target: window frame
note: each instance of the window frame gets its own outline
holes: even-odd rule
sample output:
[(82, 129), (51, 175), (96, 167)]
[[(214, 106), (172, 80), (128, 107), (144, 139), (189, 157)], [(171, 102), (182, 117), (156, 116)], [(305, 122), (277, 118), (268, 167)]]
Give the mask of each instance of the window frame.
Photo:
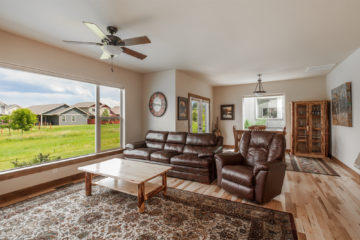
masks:
[[(39, 74), (47, 76), (61, 78), (67, 80), (78, 81), (84, 83), (88, 83), (94, 85), (97, 90), (101, 86), (111, 87), (119, 89), (121, 94), (120, 105), (120, 132), (120, 147), (103, 151), (98, 151), (97, 147), (98, 141), (97, 129), (99, 124), (95, 123), (95, 149), (94, 153), (87, 154), (43, 163), (18, 168), (14, 168), (0, 171), (0, 181), (19, 177), (24, 176), (31, 174), (49, 170), (93, 160), (103, 157), (119, 154), (124, 151), (125, 141), (125, 88), (115, 87), (117, 86), (102, 85), (96, 84), (97, 80), (89, 81), (89, 79), (83, 79), (71, 75), (58, 73), (16, 65), (3, 63), (0, 63), (0, 67), (16, 71), (21, 71), (35, 74)], [(98, 106), (98, 95), (97, 91), (95, 94), (95, 105)], [(95, 112), (98, 112), (97, 109), (95, 108)], [(66, 117), (64, 118), (66, 123)], [(96, 119), (96, 113), (95, 116)]]
[(71, 115), (71, 122), (76, 122), (76, 115)]

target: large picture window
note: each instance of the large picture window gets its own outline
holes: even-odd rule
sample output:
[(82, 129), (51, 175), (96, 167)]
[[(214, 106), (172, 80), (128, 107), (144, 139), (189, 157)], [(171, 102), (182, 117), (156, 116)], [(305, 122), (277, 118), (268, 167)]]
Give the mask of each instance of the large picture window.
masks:
[(56, 77), (15, 70), (0, 68), (0, 171), (58, 160), (62, 160), (104, 151), (121, 147), (123, 108), (123, 89), (114, 88), (87, 83)]

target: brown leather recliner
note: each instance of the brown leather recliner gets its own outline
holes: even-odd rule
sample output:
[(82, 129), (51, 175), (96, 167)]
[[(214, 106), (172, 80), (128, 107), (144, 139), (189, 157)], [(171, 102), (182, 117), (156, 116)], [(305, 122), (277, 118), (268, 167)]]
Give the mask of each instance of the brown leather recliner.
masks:
[(281, 193), (285, 173), (286, 165), (283, 161), (286, 145), (284, 135), (274, 133), (258, 131), (245, 132), (240, 141), (239, 148), (239, 152), (228, 152), (215, 155), (217, 171), (217, 185), (223, 188), (230, 193), (240, 197), (260, 203), (264, 203), (269, 201), (273, 198)]

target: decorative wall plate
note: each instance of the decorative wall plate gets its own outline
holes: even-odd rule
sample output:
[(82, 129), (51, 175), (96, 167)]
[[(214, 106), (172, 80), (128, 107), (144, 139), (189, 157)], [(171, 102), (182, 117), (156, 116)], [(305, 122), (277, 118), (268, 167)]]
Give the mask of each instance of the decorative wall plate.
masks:
[(156, 92), (152, 94), (149, 101), (149, 109), (153, 116), (157, 117), (161, 117), (166, 111), (167, 106), (167, 102), (166, 98), (164, 94), (160, 92)]

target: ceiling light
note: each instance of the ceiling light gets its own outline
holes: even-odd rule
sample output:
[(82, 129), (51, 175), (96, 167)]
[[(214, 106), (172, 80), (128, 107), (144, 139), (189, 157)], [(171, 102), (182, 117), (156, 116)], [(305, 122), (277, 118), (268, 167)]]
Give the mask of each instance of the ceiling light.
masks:
[(258, 78), (259, 77), (257, 81), (259, 82), (257, 84), (255, 90), (253, 93), (256, 95), (254, 96), (260, 96), (266, 93), (266, 92), (263, 87), (262, 84), (262, 80), (261, 78), (262, 74), (258, 74)]

